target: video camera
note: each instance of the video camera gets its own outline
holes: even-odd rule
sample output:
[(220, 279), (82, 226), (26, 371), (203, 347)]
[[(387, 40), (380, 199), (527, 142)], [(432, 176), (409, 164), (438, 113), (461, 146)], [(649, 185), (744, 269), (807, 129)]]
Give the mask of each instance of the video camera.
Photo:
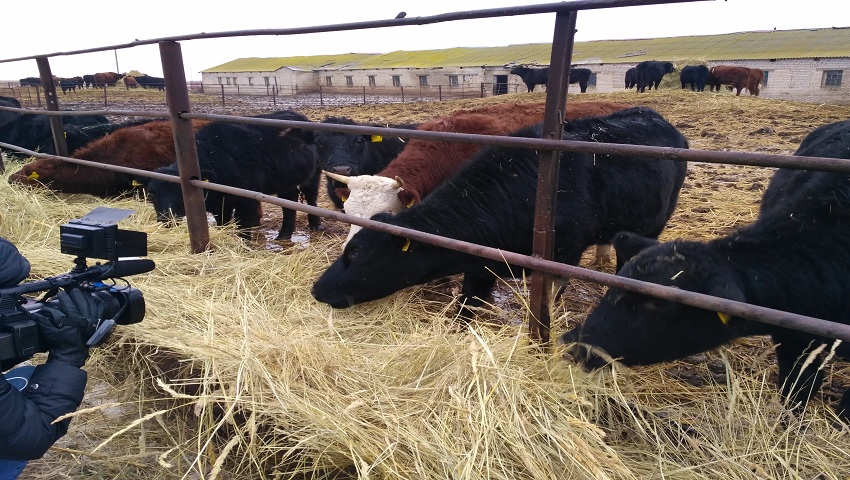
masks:
[[(142, 232), (119, 230), (116, 223), (135, 211), (98, 207), (84, 217), (60, 226), (60, 253), (75, 255), (74, 266), (70, 272), (40, 280), (0, 289), (0, 359), (4, 368), (31, 358), (35, 353), (46, 351), (41, 341), (38, 326), (30, 314), (40, 309), (46, 304), (58, 304), (58, 300), (53, 298), (61, 288), (67, 289), (78, 288), (98, 298), (103, 305), (103, 318), (95, 320), (88, 328), (94, 332), (87, 342), (90, 347), (100, 344), (117, 324), (126, 325), (141, 322), (145, 313), (145, 305), (142, 293), (123, 278), (153, 270), (156, 264), (150, 259), (133, 259), (119, 260), (120, 257), (134, 257), (147, 255), (147, 234)], [(87, 265), (87, 257), (109, 260), (106, 264)], [(46, 292), (38, 301), (25, 295), (42, 291)], [(122, 280), (124, 285), (115, 284), (116, 279)]]

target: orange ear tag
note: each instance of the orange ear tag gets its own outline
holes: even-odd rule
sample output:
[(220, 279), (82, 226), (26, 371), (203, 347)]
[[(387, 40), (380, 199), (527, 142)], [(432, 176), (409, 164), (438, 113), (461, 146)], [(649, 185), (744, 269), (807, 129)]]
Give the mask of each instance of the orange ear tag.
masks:
[(721, 312), (717, 312), (717, 314), (721, 322), (726, 326), (732, 317), (731, 315)]
[(371, 142), (375, 143), (380, 142), (382, 142), (382, 136), (378, 135), (372, 135), (371, 138)]
[(401, 250), (406, 253), (409, 249), (411, 245), (411, 240), (409, 239), (404, 239), (406, 240)]

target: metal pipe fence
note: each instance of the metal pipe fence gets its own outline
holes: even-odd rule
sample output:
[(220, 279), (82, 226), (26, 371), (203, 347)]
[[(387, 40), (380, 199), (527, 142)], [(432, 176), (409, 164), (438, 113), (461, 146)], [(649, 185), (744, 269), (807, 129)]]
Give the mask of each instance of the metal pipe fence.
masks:
[[(547, 105), (544, 124), (545, 138), (537, 139), (408, 130), (248, 118), (239, 116), (192, 113), (178, 41), (255, 35), (289, 35), (436, 23), (449, 21), (554, 12), (557, 16), (551, 64), (554, 71), (566, 71), (570, 65), (575, 16), (577, 10), (696, 1), (702, 0), (579, 0), (571, 2), (459, 12), (432, 16), (273, 30), (251, 30), (210, 33), (162, 38), (83, 50), (1, 60), (0, 63), (36, 59), (43, 78), (49, 78), (48, 57), (126, 48), (155, 43), (159, 43), (166, 83), (168, 112), (111, 111), (59, 112), (57, 106), (48, 102), (46, 115), (126, 115), (170, 117), (175, 130), (179, 178), (123, 167), (111, 166), (60, 156), (43, 155), (0, 142), (0, 146), (40, 158), (59, 158), (66, 161), (182, 183), (193, 252), (207, 249), (208, 231), (202, 196), (204, 188), (239, 195), (328, 218), (404, 236), (424, 242), (529, 268), (539, 273), (568, 276), (683, 303), (701, 308), (726, 312), (737, 316), (827, 337), (850, 341), (850, 326), (616, 276), (550, 261), (552, 244), (551, 211), (538, 212), (535, 218), (535, 231), (541, 232), (539, 243), (535, 237), (535, 254), (522, 255), (406, 229), (228, 186), (199, 181), (192, 173), (199, 169), (191, 120), (198, 119), (263, 124), (279, 124), (284, 126), (349, 133), (375, 133), (387, 136), (532, 148), (544, 151), (540, 162), (545, 163), (546, 154), (554, 159), (560, 151), (577, 151), (613, 155), (635, 154), (676, 160), (850, 172), (850, 161), (831, 158), (800, 157), (740, 152), (721, 152), (558, 140), (561, 109), (567, 86), (562, 80), (547, 84)], [(539, 308), (531, 312), (537, 325), (530, 325), (531, 337), (548, 342), (548, 314), (545, 303), (538, 301)], [(558, 167), (556, 161), (554, 167), (539, 176), (538, 200), (553, 196)], [(546, 281), (531, 290), (532, 300), (544, 297)], [(45, 98), (55, 98), (55, 90), (52, 84), (44, 86)], [(363, 100), (365, 93), (354, 94)], [(325, 100), (320, 90), (320, 102)]]

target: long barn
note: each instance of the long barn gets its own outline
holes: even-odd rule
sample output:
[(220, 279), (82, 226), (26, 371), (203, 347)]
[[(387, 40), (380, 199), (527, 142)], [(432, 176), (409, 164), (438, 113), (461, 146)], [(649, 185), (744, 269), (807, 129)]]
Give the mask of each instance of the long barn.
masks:
[[(241, 58), (201, 71), (205, 92), (291, 95), (321, 91), (373, 94), (396, 93), (403, 88), (436, 91), (447, 96), (485, 96), (526, 91), (520, 78), (508, 72), (516, 65), (546, 66), (549, 61), (552, 46), (548, 43), (475, 48), (467, 47), (419, 51), (399, 51), (375, 54), (351, 54), (266, 58)], [(589, 92), (609, 92), (623, 89), (625, 72), (643, 60), (673, 61), (679, 68), (689, 64), (732, 65), (763, 69), (765, 74), (761, 96), (811, 102), (850, 103), (850, 79), (843, 78), (850, 69), (850, 27), (795, 30), (755, 31), (717, 35), (583, 42), (576, 42), (573, 55), (574, 64), (592, 70)]]

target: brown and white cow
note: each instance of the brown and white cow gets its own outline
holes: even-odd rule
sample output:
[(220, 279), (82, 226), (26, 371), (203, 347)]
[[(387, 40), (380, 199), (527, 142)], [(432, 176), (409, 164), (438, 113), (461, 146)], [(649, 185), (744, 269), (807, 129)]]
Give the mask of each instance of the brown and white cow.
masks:
[[(345, 199), (344, 208), (347, 214), (368, 218), (378, 213), (396, 213), (417, 203), (456, 171), (460, 165), (470, 159), (482, 148), (481, 144), (411, 139), (404, 150), (378, 174), (346, 177), (325, 172), (329, 177), (347, 184), (349, 192), (337, 192)], [(449, 115), (426, 122), (419, 126), (418, 130), (491, 135), (505, 135), (543, 121), (545, 103), (508, 103), (474, 109), (457, 111)], [(567, 103), (566, 119), (572, 119), (610, 114), (631, 107), (626, 104), (601, 101), (577, 101)], [(362, 227), (352, 225), (346, 243)]]
[[(162, 120), (122, 128), (88, 144), (73, 153), (72, 158), (89, 160), (105, 164), (116, 165), (151, 171), (176, 162), (176, 154), (170, 121)], [(38, 159), (23, 166), (21, 170), (9, 176), (9, 182), (26, 185), (43, 185), (52, 190), (67, 193), (82, 193), (105, 197), (118, 195), (133, 188), (132, 177), (128, 174), (66, 162), (58, 159)], [(200, 121), (192, 121), (195, 131), (210, 122)]]

